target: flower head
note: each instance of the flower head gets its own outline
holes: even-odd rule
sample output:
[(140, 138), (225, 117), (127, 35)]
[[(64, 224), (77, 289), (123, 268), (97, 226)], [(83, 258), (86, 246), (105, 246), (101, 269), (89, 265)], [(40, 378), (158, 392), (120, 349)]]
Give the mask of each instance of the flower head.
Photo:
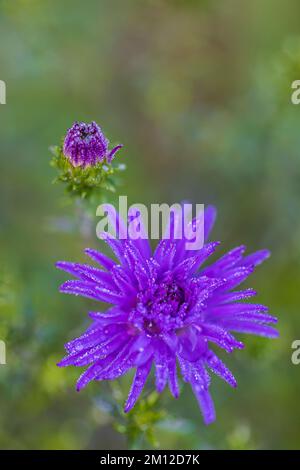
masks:
[[(179, 240), (174, 237), (176, 216), (170, 222), (170, 237), (159, 242), (153, 254), (148, 239), (106, 239), (116, 258), (116, 261), (93, 249), (87, 249), (86, 254), (100, 265), (101, 269), (87, 265), (65, 262), (57, 262), (57, 267), (74, 275), (78, 279), (65, 282), (61, 287), (62, 292), (88, 297), (112, 305), (106, 312), (89, 312), (93, 322), (83, 335), (65, 344), (68, 355), (57, 365), (62, 366), (89, 366), (76, 383), (79, 391), (91, 381), (112, 380), (124, 374), (131, 368), (136, 368), (136, 374), (125, 407), (126, 413), (133, 407), (142, 391), (153, 365), (155, 366), (156, 390), (161, 393), (167, 384), (174, 397), (180, 396), (177, 378), (177, 362), (184, 381), (190, 384), (201, 408), (205, 423), (211, 423), (215, 418), (214, 406), (209, 390), (210, 382), (209, 369), (236, 388), (236, 380), (225, 365), (210, 348), (210, 342), (230, 353), (235, 349), (242, 349), (244, 345), (233, 336), (232, 332), (248, 333), (273, 338), (278, 336), (278, 332), (267, 324), (278, 321), (270, 315), (264, 305), (249, 303), (244, 301), (257, 293), (251, 289), (235, 290), (270, 253), (265, 249), (244, 257), (245, 246), (237, 247), (206, 267), (202, 265), (215, 250), (218, 243), (206, 243), (200, 250), (190, 251), (185, 248), (186, 237)], [(209, 206), (204, 213), (204, 233), (206, 240), (215, 220), (215, 209)], [(192, 228), (200, 221), (194, 218)]]
[(105, 158), (109, 164), (111, 162), (115, 154), (123, 145), (119, 145), (110, 150), (108, 148), (109, 142), (104, 135), (100, 127), (94, 121), (90, 123), (75, 122), (71, 128), (68, 131), (64, 141), (63, 152), (69, 159), (71, 163), (74, 167), (80, 166), (84, 167), (91, 166), (95, 166), (96, 164), (105, 160)]

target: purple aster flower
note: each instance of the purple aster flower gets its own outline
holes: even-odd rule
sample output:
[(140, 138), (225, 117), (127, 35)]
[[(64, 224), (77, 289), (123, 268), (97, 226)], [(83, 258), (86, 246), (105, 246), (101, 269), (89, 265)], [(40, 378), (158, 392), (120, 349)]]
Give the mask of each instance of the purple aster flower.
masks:
[[(210, 343), (217, 345), (228, 353), (243, 348), (243, 344), (234, 337), (232, 332), (252, 334), (272, 338), (278, 337), (277, 331), (267, 324), (276, 323), (277, 319), (268, 314), (266, 305), (248, 303), (247, 299), (257, 294), (253, 289), (235, 290), (270, 253), (265, 249), (244, 257), (245, 246), (237, 247), (209, 265), (202, 265), (216, 249), (218, 242), (206, 243), (199, 251), (189, 251), (185, 249), (186, 238), (178, 240), (175, 236), (176, 215), (169, 221), (171, 237), (161, 240), (152, 254), (148, 239), (105, 239), (115, 255), (116, 261), (93, 249), (85, 249), (86, 254), (102, 267), (59, 261), (57, 267), (75, 276), (77, 280), (70, 280), (61, 285), (61, 292), (87, 297), (113, 305), (105, 312), (90, 312), (89, 316), (93, 321), (83, 335), (65, 344), (68, 355), (57, 365), (62, 366), (88, 366), (77, 382), (78, 392), (91, 381), (112, 380), (124, 374), (131, 368), (136, 368), (136, 374), (125, 407), (126, 413), (134, 406), (145, 384), (153, 365), (155, 366), (156, 388), (159, 393), (168, 385), (173, 396), (178, 397), (177, 365), (184, 380), (189, 383), (200, 406), (206, 425), (216, 420), (214, 406), (209, 390), (210, 384), (209, 370), (218, 375), (232, 386), (236, 388), (236, 380), (230, 371), (210, 348)], [(204, 212), (204, 235), (207, 240), (215, 219), (215, 209), (209, 206)], [(194, 219), (191, 224), (193, 229), (200, 219)]]
[(75, 122), (71, 128), (68, 131), (64, 141), (63, 152), (67, 156), (74, 167), (80, 166), (84, 167), (97, 165), (96, 164), (105, 160), (110, 163), (114, 157), (116, 152), (123, 146), (119, 145), (110, 150), (108, 148), (109, 142), (104, 135), (100, 127), (94, 121), (90, 123)]

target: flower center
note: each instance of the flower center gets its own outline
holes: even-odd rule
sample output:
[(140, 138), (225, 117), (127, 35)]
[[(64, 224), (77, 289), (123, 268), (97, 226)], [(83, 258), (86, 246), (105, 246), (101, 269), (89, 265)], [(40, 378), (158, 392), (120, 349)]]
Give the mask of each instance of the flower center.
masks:
[(138, 294), (136, 307), (133, 311), (133, 322), (136, 327), (145, 331), (151, 335), (156, 335), (174, 328), (178, 328), (182, 325), (182, 321), (185, 315), (187, 305), (185, 301), (185, 293), (183, 288), (176, 283), (171, 281), (172, 282), (163, 282), (156, 284), (151, 288)]
[(89, 141), (90, 138), (96, 133), (95, 130), (94, 126), (92, 124), (88, 124), (82, 123), (80, 126), (80, 139), (83, 141)]
[(81, 139), (84, 140), (89, 136), (89, 132), (88, 132), (85, 130), (81, 130)]
[(153, 296), (153, 299), (149, 301), (147, 305), (148, 309), (153, 313), (157, 314), (161, 313), (167, 316), (176, 316), (177, 313), (181, 305), (184, 301), (184, 292), (182, 288), (178, 286), (175, 282), (170, 283), (172, 284), (164, 283), (160, 284), (156, 289)]

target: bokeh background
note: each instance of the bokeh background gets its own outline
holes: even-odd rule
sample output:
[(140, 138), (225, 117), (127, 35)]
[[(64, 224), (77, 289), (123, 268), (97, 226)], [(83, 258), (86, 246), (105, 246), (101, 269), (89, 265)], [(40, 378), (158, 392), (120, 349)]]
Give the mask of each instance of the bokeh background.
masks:
[[(188, 386), (183, 387), (180, 400), (171, 400), (166, 390), (162, 398), (165, 417), (150, 429), (160, 448), (183, 449), (300, 448), (300, 367), (291, 363), (291, 341), (300, 338), (299, 288), (300, 272), (300, 106), (291, 105), (291, 83), (300, 77), (300, 0), (222, 0), (88, 0), (0, 0), (0, 78), (7, 83), (7, 104), (0, 107), (1, 182), (0, 187), (0, 338), (7, 344), (7, 365), (0, 367), (0, 448), (19, 449), (111, 449), (128, 447), (123, 423), (117, 425), (106, 384), (93, 383), (79, 395), (73, 387), (79, 370), (57, 368), (55, 364), (64, 355), (63, 344), (80, 332), (87, 323), (86, 313), (93, 302), (59, 294), (58, 285), (67, 278), (53, 267), (57, 259), (84, 260), (82, 249), (87, 246), (103, 246), (96, 239), (87, 241), (72, 219), (73, 207), (65, 203), (63, 187), (51, 184), (56, 172), (50, 166), (49, 146), (57, 143), (74, 120), (97, 120), (111, 140), (124, 143), (125, 147), (117, 158), (128, 165), (119, 193), (128, 195), (130, 202), (176, 202), (187, 199), (196, 203), (215, 203), (219, 214), (212, 238), (223, 241), (221, 251), (243, 243), (253, 250), (269, 246), (273, 255), (248, 283), (260, 292), (259, 300), (271, 306), (271, 312), (279, 317), (280, 340), (271, 341), (247, 337), (245, 350), (228, 357), (221, 353), (238, 379), (239, 387), (234, 391), (217, 378), (213, 378), (212, 391), (217, 411), (217, 421), (209, 427), (204, 426), (196, 402)], [(138, 448), (154, 446), (143, 435), (148, 423), (142, 420)], [(130, 376), (119, 381), (120, 401), (124, 400), (130, 381)]]

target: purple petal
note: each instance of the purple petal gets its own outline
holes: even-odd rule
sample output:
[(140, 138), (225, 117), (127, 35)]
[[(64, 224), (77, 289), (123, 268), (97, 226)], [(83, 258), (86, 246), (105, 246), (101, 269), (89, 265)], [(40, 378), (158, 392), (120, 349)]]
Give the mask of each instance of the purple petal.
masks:
[(197, 329), (193, 327), (189, 327), (189, 328), (179, 335), (179, 346), (178, 353), (182, 357), (190, 362), (194, 362), (199, 360), (200, 358), (204, 356), (207, 350), (207, 341), (203, 335)]
[(233, 289), (243, 282), (253, 273), (254, 269), (252, 266), (250, 267), (242, 267), (234, 268), (231, 270), (226, 272), (226, 276), (225, 280), (223, 284), (218, 290), (222, 291), (225, 290), (229, 290)]
[(124, 242), (124, 252), (123, 256), (124, 258), (124, 262), (127, 267), (130, 274), (132, 274), (133, 271), (136, 264), (137, 263), (139, 263), (146, 267), (146, 260), (142, 256), (139, 250), (131, 240), (128, 240)]
[(150, 287), (151, 282), (151, 278), (149, 276), (148, 270), (144, 266), (139, 263), (135, 263), (133, 271), (135, 278), (137, 281), (140, 291), (142, 291)]
[(196, 397), (203, 415), (204, 422), (207, 426), (208, 425), (215, 421), (216, 417), (214, 405), (213, 401), (210, 394), (208, 390), (205, 389), (198, 384), (191, 384), (192, 386), (193, 391)]
[(102, 365), (101, 361), (99, 361), (87, 369), (79, 378), (76, 385), (76, 390), (79, 391), (83, 388), (91, 381), (95, 378), (101, 369)]
[(279, 335), (278, 331), (273, 328), (269, 326), (262, 325), (248, 321), (240, 320), (234, 319), (236, 320), (227, 320), (222, 322), (225, 327), (231, 331), (234, 331), (240, 333), (246, 333), (271, 338), (277, 338)]
[(243, 266), (256, 266), (260, 264), (270, 256), (270, 251), (265, 249), (264, 249), (254, 253), (243, 258), (239, 264)]
[(216, 249), (220, 244), (220, 242), (216, 241), (217, 242), (212, 242), (205, 245), (200, 251), (197, 256), (197, 258), (196, 269), (197, 269), (214, 253)]
[(155, 250), (153, 255), (154, 259), (158, 262), (161, 268), (166, 270), (171, 269), (172, 265), (176, 252), (176, 243), (169, 240), (164, 240), (163, 238), (158, 244)]
[(267, 314), (263, 314), (256, 312), (243, 312), (245, 313), (236, 314), (233, 318), (244, 320), (254, 321), (260, 323), (277, 323), (278, 321), (279, 320), (275, 317), (271, 315)]
[(235, 339), (231, 334), (222, 327), (212, 324), (207, 324), (202, 326), (202, 333), (209, 341), (213, 342), (230, 353), (236, 348), (239, 349), (243, 349), (244, 345), (240, 342)]
[(113, 159), (118, 150), (119, 150), (124, 146), (121, 144), (116, 146), (108, 153), (108, 155), (106, 157), (107, 162), (110, 163)]
[(169, 362), (168, 363), (168, 376), (169, 388), (173, 396), (177, 399), (179, 396), (179, 389), (177, 376), (176, 359), (177, 358), (170, 358)]
[(77, 391), (79, 391), (87, 385), (90, 381), (95, 380), (102, 380), (106, 374), (111, 374), (116, 364), (120, 366), (119, 362), (125, 352), (127, 352), (131, 344), (130, 342), (125, 344), (118, 353), (116, 356), (115, 353), (111, 354), (105, 358), (98, 361), (86, 370), (80, 377), (77, 383)]
[(94, 322), (88, 329), (84, 334), (79, 337), (72, 340), (65, 344), (65, 348), (67, 352), (71, 353), (75, 352), (75, 353), (96, 345), (107, 340), (111, 336), (124, 329), (123, 325), (117, 324), (110, 324), (104, 327), (102, 322)]
[(202, 359), (197, 362), (191, 362), (185, 359), (181, 356), (178, 356), (178, 358), (181, 370), (182, 376), (185, 382), (190, 383), (197, 383), (203, 387), (207, 389), (210, 384), (210, 377), (206, 370)]
[(128, 319), (128, 314), (119, 310), (119, 309), (112, 308), (105, 312), (92, 312), (94, 311), (89, 312), (89, 317), (102, 323), (101, 324), (101, 325), (121, 323), (126, 323)]
[(69, 365), (80, 366), (85, 366), (101, 359), (102, 359), (121, 347), (127, 339), (123, 333), (119, 333), (105, 342), (98, 344), (95, 346), (82, 351), (71, 354), (65, 358), (58, 364), (61, 368)]
[(104, 238), (103, 239), (113, 252), (116, 257), (122, 264), (125, 263), (124, 254), (125, 244), (124, 240), (119, 240), (109, 237), (108, 236), (104, 234)]
[(116, 264), (115, 262), (103, 254), (93, 249), (88, 248), (84, 250), (87, 255), (92, 259), (98, 263), (106, 269), (109, 270)]
[(137, 356), (135, 361), (135, 365), (138, 367), (142, 366), (143, 365), (153, 358), (155, 351), (151, 343), (146, 347), (145, 348), (141, 348), (141, 350)]
[(215, 412), (213, 402), (210, 395), (208, 390), (210, 383), (210, 379), (209, 375), (205, 369), (204, 365), (202, 360), (196, 364), (190, 363), (180, 358), (179, 361), (183, 376), (184, 380), (190, 383), (198, 402), (203, 415), (205, 424), (209, 424), (215, 420)]
[(199, 268), (214, 252), (216, 248), (221, 242), (211, 242), (203, 247), (196, 255), (189, 257), (185, 259), (177, 265), (173, 271), (175, 275), (177, 274), (183, 279), (189, 276)]
[(131, 389), (129, 393), (128, 398), (125, 405), (124, 410), (126, 413), (132, 409), (140, 395), (143, 389), (149, 374), (151, 370), (152, 363), (152, 359), (145, 364), (137, 368), (136, 372)]
[(137, 294), (137, 290), (133, 284), (131, 279), (127, 272), (120, 266), (114, 266), (114, 267), (111, 271), (112, 277), (114, 281), (114, 283), (124, 295), (135, 295)]
[(217, 321), (221, 324), (224, 324), (224, 321), (230, 320), (234, 318), (244, 320), (254, 320), (267, 323), (269, 322), (274, 323), (278, 322), (276, 318), (266, 313), (261, 312), (268, 312), (268, 307), (260, 304), (234, 303), (236, 304), (225, 304), (216, 306), (208, 309), (207, 314), (207, 319), (214, 322)]
[(237, 385), (236, 381), (232, 373), (219, 358), (211, 351), (210, 350), (207, 356), (206, 361), (206, 362), (208, 366), (214, 373), (220, 377), (230, 385), (235, 388)]
[(156, 389), (158, 393), (162, 393), (167, 383), (168, 379), (168, 370), (166, 362), (159, 357), (159, 354), (155, 361), (155, 369), (156, 385)]
[(79, 295), (93, 299), (113, 304), (121, 302), (122, 296), (106, 288), (99, 287), (92, 283), (74, 280), (70, 280), (61, 285), (60, 292), (70, 294)]
[(269, 311), (267, 306), (261, 304), (239, 303), (233, 303), (231, 304), (226, 304), (214, 306), (208, 309), (208, 317), (214, 317), (214, 320), (217, 320), (223, 316), (227, 318), (236, 315), (253, 312), (258, 313), (265, 312)]
[(235, 248), (224, 255), (218, 260), (214, 263), (203, 270), (203, 274), (208, 275), (214, 276), (223, 274), (224, 275), (226, 274), (223, 272), (233, 267), (240, 261), (245, 250), (245, 246), (241, 246)]
[(218, 305), (218, 304), (229, 303), (234, 302), (239, 300), (243, 300), (257, 295), (257, 292), (253, 289), (248, 288), (244, 290), (224, 293), (215, 295), (212, 300), (211, 303)]
[(56, 267), (69, 273), (73, 275), (82, 280), (91, 281), (110, 289), (115, 289), (116, 287), (113, 281), (110, 273), (102, 271), (92, 266), (82, 264), (78, 263), (73, 263), (62, 261), (56, 263)]
[(119, 350), (119, 351), (116, 355), (115, 351), (111, 356), (111, 362), (107, 366), (103, 368), (95, 378), (95, 380), (99, 381), (104, 380), (112, 380), (123, 375), (130, 368), (134, 367), (134, 361), (136, 354), (132, 350), (132, 346), (135, 342), (135, 338), (130, 338), (127, 342), (123, 348)]

